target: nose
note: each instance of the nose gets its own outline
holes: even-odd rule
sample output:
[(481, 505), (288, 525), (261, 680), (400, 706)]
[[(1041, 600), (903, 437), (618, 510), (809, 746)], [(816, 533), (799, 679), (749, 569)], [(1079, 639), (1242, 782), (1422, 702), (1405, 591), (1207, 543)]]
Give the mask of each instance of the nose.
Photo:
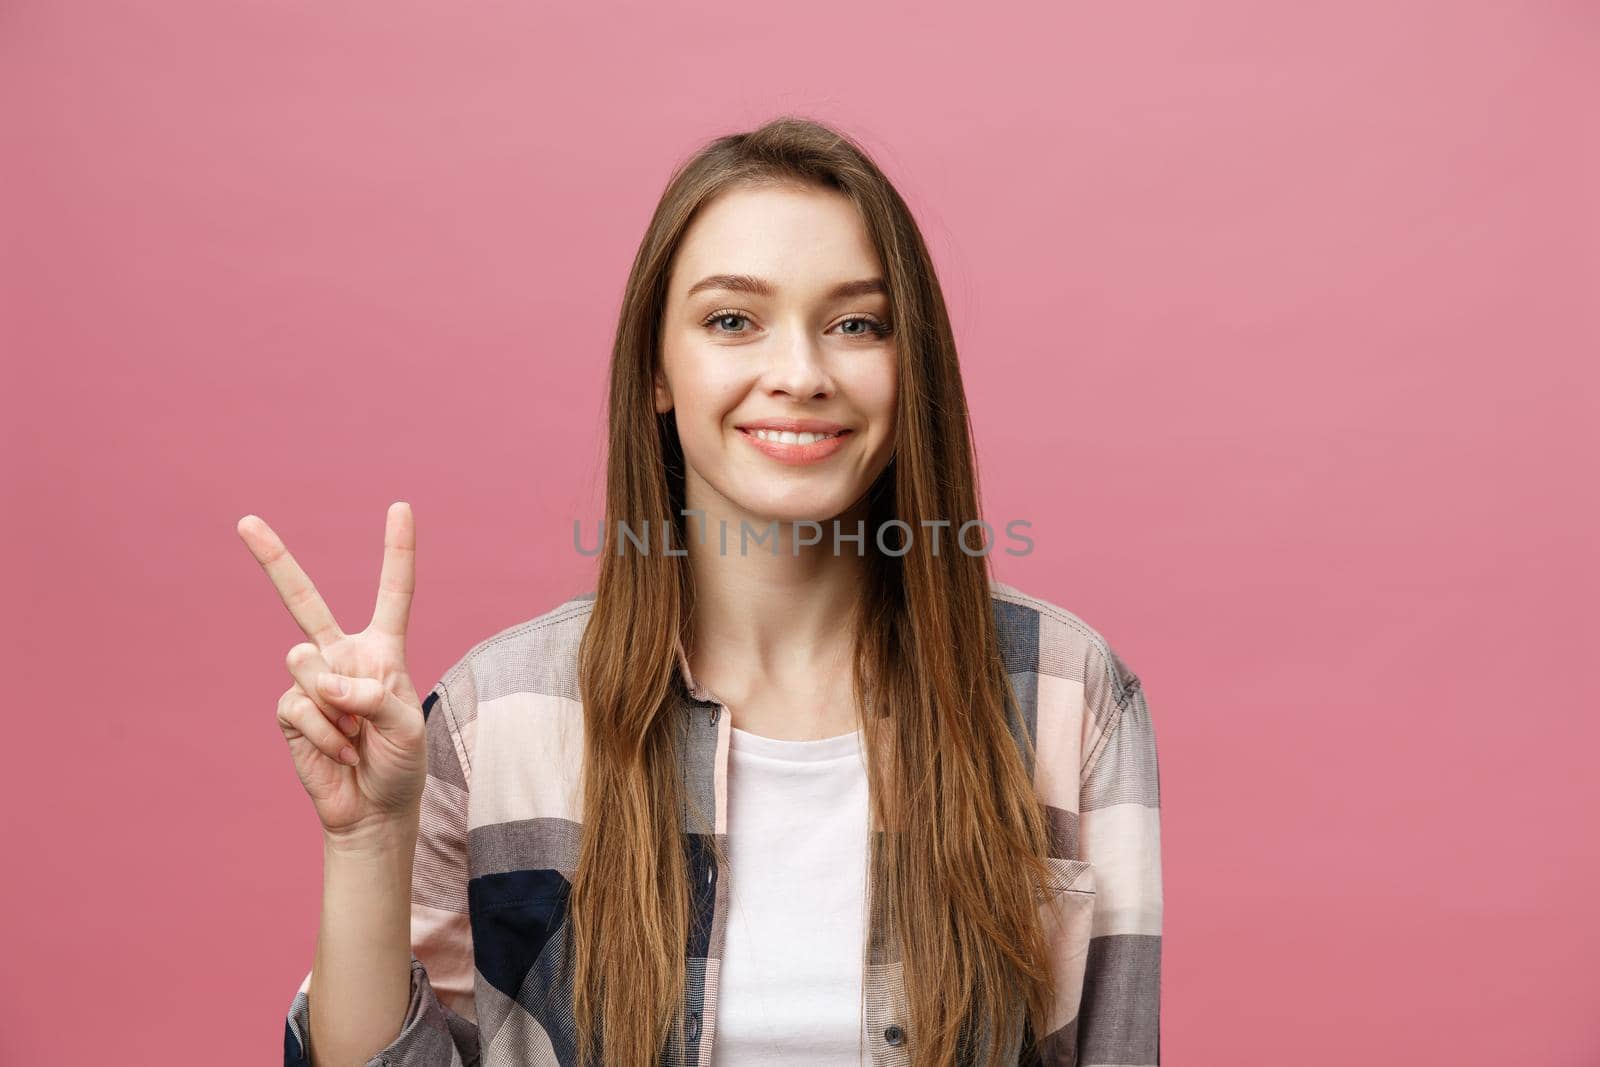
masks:
[(767, 390), (773, 394), (785, 394), (797, 400), (829, 397), (834, 392), (835, 386), (828, 371), (820, 342), (804, 330), (795, 330), (788, 343), (772, 346), (772, 362), (765, 375)]

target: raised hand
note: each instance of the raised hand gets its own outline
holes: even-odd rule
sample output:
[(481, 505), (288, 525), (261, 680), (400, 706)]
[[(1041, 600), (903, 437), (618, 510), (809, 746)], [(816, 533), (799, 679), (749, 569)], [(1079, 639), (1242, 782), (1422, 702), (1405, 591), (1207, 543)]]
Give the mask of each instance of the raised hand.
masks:
[(379, 592), (372, 619), (359, 634), (343, 633), (315, 587), (272, 529), (255, 514), (238, 520), (237, 532), (265, 571), (294, 620), (309, 639), (290, 648), (286, 663), (295, 683), (278, 699), (277, 718), (300, 778), (329, 837), (342, 840), (382, 831), (398, 820), (416, 816), (426, 773), (424, 717), (405, 662), (405, 638), (414, 586), (415, 531), (410, 505), (399, 501), (388, 508)]

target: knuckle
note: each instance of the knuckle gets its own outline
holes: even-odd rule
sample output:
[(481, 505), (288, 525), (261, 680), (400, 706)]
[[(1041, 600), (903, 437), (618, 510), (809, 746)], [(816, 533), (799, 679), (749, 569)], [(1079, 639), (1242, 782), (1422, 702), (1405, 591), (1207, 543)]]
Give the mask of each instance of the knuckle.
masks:
[(297, 696), (290, 699), (280, 716), (294, 725), (304, 733), (310, 734), (315, 728), (317, 721), (321, 716), (315, 704), (303, 696)]

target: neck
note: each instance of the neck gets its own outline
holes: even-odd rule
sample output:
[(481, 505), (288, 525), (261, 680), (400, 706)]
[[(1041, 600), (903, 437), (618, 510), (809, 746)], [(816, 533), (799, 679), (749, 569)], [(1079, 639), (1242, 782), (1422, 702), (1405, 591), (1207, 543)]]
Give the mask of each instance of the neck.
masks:
[[(764, 686), (799, 695), (848, 684), (854, 646), (853, 619), (867, 565), (854, 542), (843, 542), (835, 553), (832, 520), (818, 520), (823, 534), (817, 545), (794, 546), (817, 535), (811, 527), (744, 514), (710, 492), (696, 493), (690, 485), (688, 508), (704, 512), (704, 544), (699, 536), (700, 515), (686, 516), (687, 552), (695, 586), (695, 602), (689, 660), (696, 679), (731, 704)], [(866, 512), (864, 502), (837, 518), (841, 534), (853, 534)], [(741, 521), (750, 533), (741, 541)], [(870, 531), (864, 545), (872, 551)], [(726, 549), (720, 531), (726, 529)], [(756, 534), (767, 539), (757, 545)]]

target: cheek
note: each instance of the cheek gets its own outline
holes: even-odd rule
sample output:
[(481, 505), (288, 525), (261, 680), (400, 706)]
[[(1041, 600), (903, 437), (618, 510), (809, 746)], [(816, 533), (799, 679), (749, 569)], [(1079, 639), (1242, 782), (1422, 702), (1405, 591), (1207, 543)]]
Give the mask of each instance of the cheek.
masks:
[(895, 412), (898, 388), (898, 377), (897, 366), (891, 357), (862, 370), (851, 384), (850, 392), (858, 409), (890, 430)]
[(680, 431), (698, 436), (718, 434), (722, 423), (737, 407), (748, 391), (750, 383), (737, 373), (737, 368), (720, 365), (716, 361), (690, 359), (679, 366), (673, 381), (674, 399), (680, 413), (679, 423)]

